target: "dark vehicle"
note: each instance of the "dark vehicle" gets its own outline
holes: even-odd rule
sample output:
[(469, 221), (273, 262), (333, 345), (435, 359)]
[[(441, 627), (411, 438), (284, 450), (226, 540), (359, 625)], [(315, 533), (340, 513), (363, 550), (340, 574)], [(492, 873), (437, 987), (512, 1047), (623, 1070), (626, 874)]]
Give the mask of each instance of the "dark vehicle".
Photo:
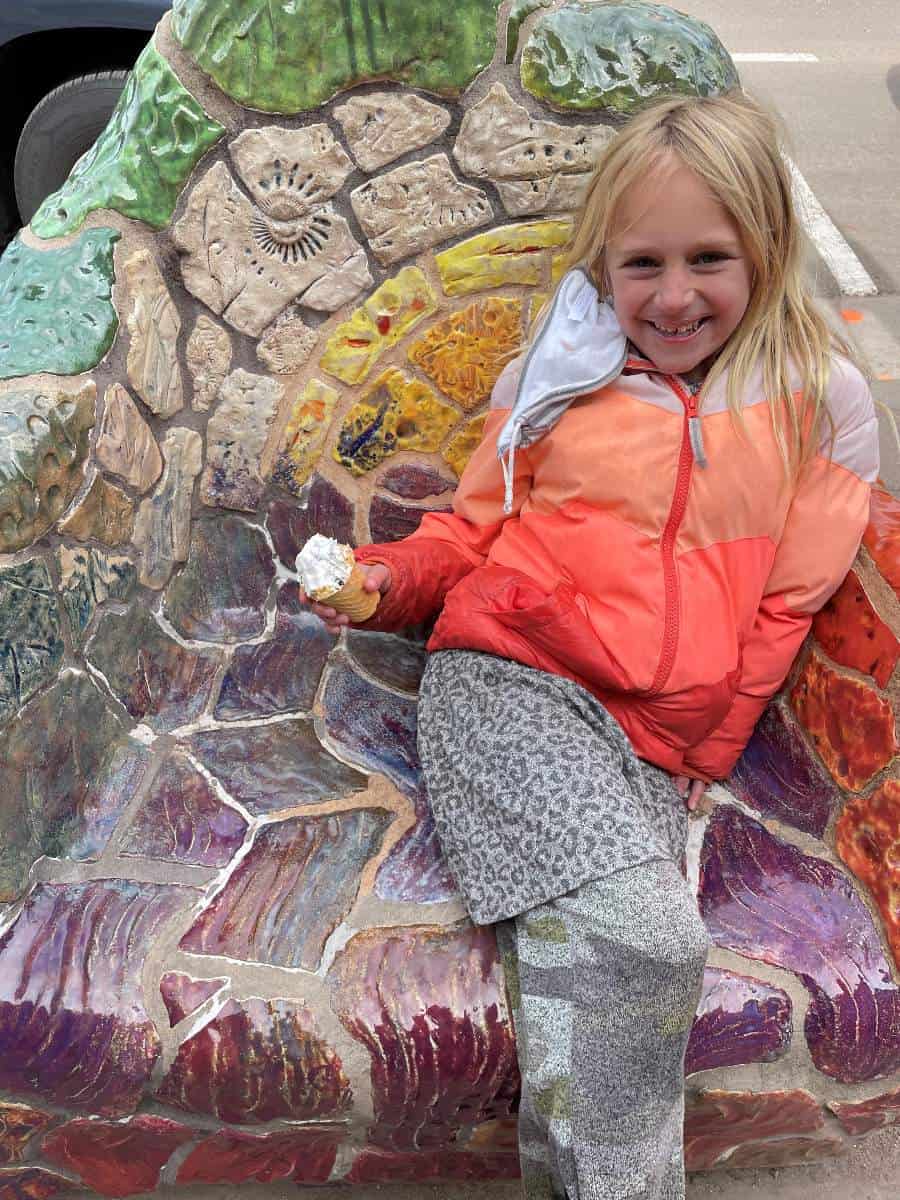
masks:
[(0, 0), (0, 109), (5, 115), (0, 140), (0, 231), (4, 241), (17, 226), (28, 221), (43, 199), (62, 184), (77, 159), (90, 147), (105, 126), (123, 88), (128, 73), (171, 0)]

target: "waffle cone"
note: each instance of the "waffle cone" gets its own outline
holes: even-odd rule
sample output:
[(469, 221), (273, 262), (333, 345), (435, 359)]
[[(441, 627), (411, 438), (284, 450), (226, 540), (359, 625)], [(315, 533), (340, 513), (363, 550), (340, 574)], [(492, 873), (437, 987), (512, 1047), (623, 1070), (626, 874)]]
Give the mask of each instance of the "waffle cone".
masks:
[(379, 591), (370, 592), (364, 590), (365, 573), (357, 563), (353, 568), (350, 576), (342, 588), (330, 595), (317, 597), (321, 602), (350, 617), (351, 622), (359, 623), (368, 620), (374, 613), (380, 600)]

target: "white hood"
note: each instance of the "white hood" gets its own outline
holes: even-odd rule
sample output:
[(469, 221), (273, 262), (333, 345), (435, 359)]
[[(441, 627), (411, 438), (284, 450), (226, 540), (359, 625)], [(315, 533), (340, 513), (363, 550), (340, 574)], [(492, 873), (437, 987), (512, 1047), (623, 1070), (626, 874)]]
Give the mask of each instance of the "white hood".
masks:
[(605, 386), (621, 373), (627, 357), (626, 339), (610, 306), (600, 301), (597, 290), (581, 267), (568, 271), (559, 285), (550, 310), (524, 360), (511, 413), (499, 434), (498, 449), (505, 480), (504, 512), (509, 513), (512, 507), (514, 457), (517, 448), (531, 445), (551, 429), (574, 399)]

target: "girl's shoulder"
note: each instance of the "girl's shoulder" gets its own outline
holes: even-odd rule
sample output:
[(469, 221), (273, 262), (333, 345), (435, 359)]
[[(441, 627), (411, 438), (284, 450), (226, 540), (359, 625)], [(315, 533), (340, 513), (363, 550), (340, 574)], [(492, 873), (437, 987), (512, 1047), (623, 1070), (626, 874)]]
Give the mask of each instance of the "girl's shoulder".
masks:
[(831, 425), (823, 431), (822, 450), (833, 462), (851, 471), (865, 482), (875, 482), (879, 468), (879, 448), (878, 423), (874, 402), (868, 382), (860, 369), (843, 355), (833, 351), (829, 364), (830, 368), (826, 392), (826, 403)]
[(829, 357), (829, 375), (826, 393), (826, 399), (832, 418), (836, 425), (844, 424), (848, 420), (875, 417), (874, 403), (868, 381), (862, 372), (852, 361), (835, 351)]

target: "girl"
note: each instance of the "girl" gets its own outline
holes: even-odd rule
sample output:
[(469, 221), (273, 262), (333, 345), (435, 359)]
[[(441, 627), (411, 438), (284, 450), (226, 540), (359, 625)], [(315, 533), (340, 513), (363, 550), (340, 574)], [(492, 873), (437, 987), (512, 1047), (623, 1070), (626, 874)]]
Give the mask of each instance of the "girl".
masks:
[[(356, 551), (382, 601), (370, 628), (395, 629), (437, 614), (418, 712), (420, 757), (442, 845), (474, 922), (496, 922), (512, 1000), (523, 1076), (519, 1148), (528, 1198), (675, 1200), (684, 1195), (682, 1152), (683, 1061), (709, 942), (681, 870), (688, 816), (709, 781), (728, 776), (765, 705), (784, 680), (811, 622), (851, 566), (867, 520), (870, 484), (877, 475), (877, 426), (867, 384), (830, 333), (802, 281), (802, 245), (773, 121), (747, 96), (669, 99), (635, 117), (602, 155), (581, 216), (566, 273), (529, 349), (496, 383), (483, 442), (462, 476), (451, 515), (428, 515), (410, 538)], [(327, 607), (314, 608), (334, 632), (348, 621)]]

